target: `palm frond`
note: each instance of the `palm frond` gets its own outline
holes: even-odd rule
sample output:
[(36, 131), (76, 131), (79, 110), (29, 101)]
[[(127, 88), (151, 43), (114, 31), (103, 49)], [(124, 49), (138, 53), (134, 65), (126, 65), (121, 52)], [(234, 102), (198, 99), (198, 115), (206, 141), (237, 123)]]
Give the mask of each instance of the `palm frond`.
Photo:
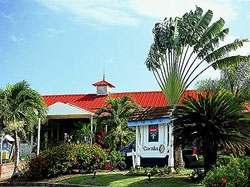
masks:
[(232, 65), (237, 65), (244, 62), (249, 62), (250, 60), (250, 56), (245, 56), (237, 55), (235, 56), (225, 57), (225, 58), (218, 60), (212, 63), (212, 67), (215, 69), (224, 69), (224, 68), (229, 66)]
[(206, 56), (205, 60), (209, 63), (214, 61), (218, 60), (218, 59), (223, 57), (230, 52), (233, 51), (237, 50), (240, 47), (242, 47), (244, 42), (248, 42), (248, 39), (238, 40), (237, 38), (235, 41), (229, 44), (223, 46), (218, 49), (214, 50), (213, 52)]

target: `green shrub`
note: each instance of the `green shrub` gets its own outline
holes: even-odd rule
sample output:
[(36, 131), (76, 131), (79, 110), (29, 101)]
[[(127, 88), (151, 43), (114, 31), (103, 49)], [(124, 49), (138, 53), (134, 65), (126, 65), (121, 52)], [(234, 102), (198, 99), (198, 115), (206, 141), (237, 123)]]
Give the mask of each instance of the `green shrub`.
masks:
[(110, 161), (113, 167), (113, 169), (117, 168), (126, 169), (124, 168), (125, 164), (125, 153), (122, 153), (118, 151), (114, 150), (112, 151), (111, 151), (108, 157), (108, 158)]
[(221, 165), (218, 167), (213, 167), (211, 171), (207, 173), (206, 177), (203, 179), (202, 183), (205, 187), (208, 186), (232, 186), (243, 187), (248, 186), (249, 182), (250, 164), (250, 159), (248, 158), (234, 158), (232, 155), (229, 162), (227, 165)]
[(178, 175), (181, 171), (181, 169), (180, 168), (176, 168), (176, 172)]
[(163, 173), (165, 174), (169, 174), (171, 172), (171, 168), (166, 165), (165, 165), (163, 169)]
[(153, 170), (152, 170), (154, 174), (156, 174), (160, 173), (160, 170), (158, 166), (156, 165), (157, 166), (153, 167)]
[(130, 168), (129, 173), (129, 175), (133, 175), (138, 176), (136, 175), (143, 176), (147, 176), (148, 173), (151, 173), (151, 175), (164, 174), (169, 174), (171, 170), (170, 167), (166, 166), (162, 168), (159, 168), (157, 165), (156, 167), (150, 168), (151, 167), (141, 168)]
[(27, 169), (25, 173), (30, 177), (37, 178), (46, 178), (58, 175), (63, 173), (70, 172), (74, 169), (85, 170), (90, 172), (101, 167), (105, 162), (107, 158), (107, 154), (101, 147), (97, 145), (79, 144), (80, 145), (74, 144), (63, 144), (50, 149), (46, 149), (48, 150), (43, 151), (38, 155), (31, 158), (28, 162)]
[(145, 173), (152, 173), (152, 168), (148, 167), (144, 169), (145, 171)]

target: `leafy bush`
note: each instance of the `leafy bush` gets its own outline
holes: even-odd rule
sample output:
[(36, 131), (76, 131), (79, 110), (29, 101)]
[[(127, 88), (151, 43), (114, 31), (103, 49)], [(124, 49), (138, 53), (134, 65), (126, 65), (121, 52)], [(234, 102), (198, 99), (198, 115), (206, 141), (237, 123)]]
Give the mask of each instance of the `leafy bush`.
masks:
[(160, 168), (157, 166), (152, 168), (148, 167), (144, 168), (140, 168), (136, 169), (137, 168), (131, 168), (128, 174), (128, 175), (137, 176), (137, 175), (142, 176), (147, 176), (148, 173), (151, 173), (151, 175), (155, 175), (159, 174), (163, 175), (164, 174), (169, 174), (171, 171), (170, 167), (166, 166), (162, 168)]
[(63, 144), (41, 152), (40, 155), (35, 156), (28, 161), (28, 165), (26, 172), (27, 176), (35, 178), (45, 178), (72, 171), (74, 169), (89, 171), (89, 172), (99, 168), (104, 164), (107, 158), (107, 154), (101, 147), (96, 145), (80, 144), (79, 145), (75, 144)]
[(125, 153), (122, 153), (118, 151), (114, 150), (112, 151), (111, 151), (108, 157), (109, 161), (110, 160), (114, 170), (116, 168), (122, 169), (125, 169), (126, 166), (125, 161)]
[(212, 168), (212, 170), (208, 172), (206, 176), (203, 180), (202, 182), (204, 186), (232, 186), (243, 187), (248, 186), (248, 185), (250, 181), (250, 159), (246, 157), (247, 158), (234, 158), (232, 155), (229, 162), (227, 165), (221, 165), (217, 167)]

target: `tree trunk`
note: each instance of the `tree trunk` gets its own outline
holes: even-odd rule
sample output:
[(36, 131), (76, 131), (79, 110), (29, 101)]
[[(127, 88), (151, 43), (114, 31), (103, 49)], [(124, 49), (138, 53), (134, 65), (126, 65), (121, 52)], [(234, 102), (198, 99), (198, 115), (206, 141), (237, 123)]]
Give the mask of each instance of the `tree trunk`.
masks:
[(183, 169), (185, 168), (185, 164), (183, 158), (182, 149), (182, 145), (181, 145), (177, 147), (175, 147), (175, 168)]
[[(183, 157), (182, 146), (183, 145), (176, 146), (175, 143), (175, 137), (174, 140), (174, 162), (175, 168), (178, 168), (182, 170), (185, 169), (185, 165)], [(174, 109), (175, 110), (177, 106), (177, 104), (173, 104), (175, 105), (172, 105)], [(173, 126), (174, 128), (174, 124), (173, 122)]]
[(15, 175), (18, 171), (19, 156), (19, 139), (18, 135), (17, 130), (14, 130), (15, 144), (15, 152), (16, 150), (15, 156), (16, 154), (15, 159), (14, 173)]
[(206, 173), (211, 170), (212, 166), (215, 165), (216, 165), (217, 155), (217, 147), (216, 145), (212, 146), (211, 146), (207, 144), (208, 145), (204, 147), (203, 151), (204, 161), (204, 165), (205, 173)]

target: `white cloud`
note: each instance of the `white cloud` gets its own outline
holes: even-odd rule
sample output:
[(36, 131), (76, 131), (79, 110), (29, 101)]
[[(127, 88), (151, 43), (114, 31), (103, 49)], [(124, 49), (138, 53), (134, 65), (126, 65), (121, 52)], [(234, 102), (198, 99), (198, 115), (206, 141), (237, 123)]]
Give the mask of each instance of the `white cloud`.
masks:
[(65, 31), (64, 29), (59, 29), (51, 28), (47, 28), (46, 31), (48, 32), (48, 36), (49, 38), (53, 38), (57, 35)]
[(166, 17), (174, 17), (178, 16), (180, 17), (187, 12), (188, 12), (195, 9), (195, 5), (200, 6), (205, 12), (209, 9), (211, 9), (214, 13), (216, 20), (220, 17), (225, 18), (223, 19), (229, 20), (234, 19), (237, 15), (237, 13), (234, 6), (233, 5), (230, 0), (188, 0), (182, 1), (184, 0), (174, 0), (176, 1), (168, 0), (129, 0), (130, 6), (130, 7), (138, 13), (147, 16), (154, 17), (160, 19), (162, 19)]
[(24, 40), (23, 38), (20, 38), (14, 35), (11, 35), (10, 38), (13, 42), (17, 43), (21, 43), (25, 41)]
[(133, 26), (138, 24), (139, 22), (137, 19), (131, 16), (124, 10), (123, 10), (127, 5), (122, 2), (118, 0), (91, 0), (93, 1), (85, 0), (38, 0), (36, 1), (40, 3), (52, 10), (56, 12), (64, 12), (69, 13), (83, 20), (84, 21), (89, 18), (93, 19), (104, 24), (111, 25), (124, 25)]

